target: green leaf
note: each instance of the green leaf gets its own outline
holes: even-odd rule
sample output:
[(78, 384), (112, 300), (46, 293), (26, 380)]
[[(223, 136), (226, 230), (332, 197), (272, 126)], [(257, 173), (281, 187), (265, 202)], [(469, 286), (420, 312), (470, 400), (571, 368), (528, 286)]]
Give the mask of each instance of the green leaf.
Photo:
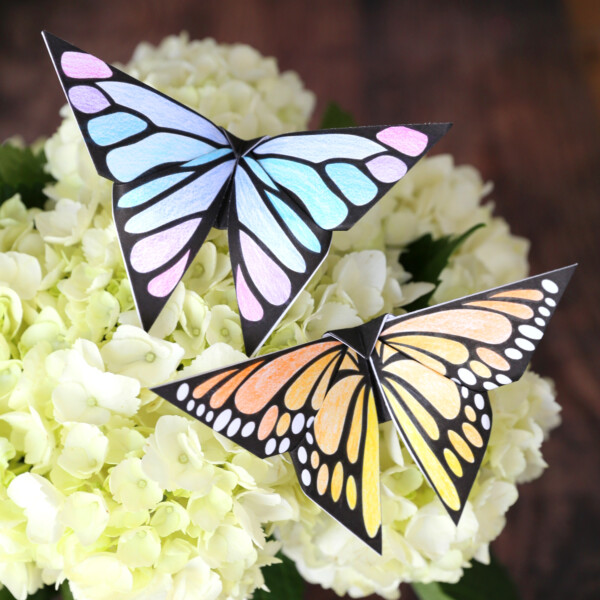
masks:
[[(474, 226), (460, 236), (446, 236), (434, 240), (432, 235), (428, 233), (413, 241), (399, 257), (399, 261), (406, 271), (412, 274), (413, 281), (427, 282), (435, 284), (436, 289), (440, 282), (439, 277), (443, 270), (447, 265), (452, 254), (477, 230), (486, 225), (482, 223)], [(435, 291), (435, 287), (430, 293), (420, 297), (410, 304), (404, 307), (409, 312), (427, 307), (429, 302)]]
[[(440, 583), (434, 582), (429, 584), (417, 583), (413, 583), (412, 587), (419, 600), (454, 600), (454, 598), (444, 593)], [(483, 598), (480, 600), (488, 600)]]
[(69, 585), (67, 580), (65, 580), (61, 586), (60, 589), (62, 600), (74, 600), (74, 598), (71, 590), (70, 589)]
[(42, 191), (45, 185), (53, 180), (51, 176), (43, 170), (47, 160), (42, 149), (35, 154), (30, 147), (22, 148), (9, 143), (0, 145), (0, 203), (17, 193), (21, 193), (21, 199), (27, 207), (42, 207), (46, 199)]
[(303, 600), (305, 582), (298, 572), (293, 561), (280, 553), (276, 556), (283, 562), (263, 568), (263, 573), (265, 580), (265, 584), (269, 588), (270, 592), (258, 589), (254, 593), (253, 600)]
[[(32, 595), (27, 595), (27, 600), (51, 600), (57, 597), (57, 592), (53, 586), (46, 586), (41, 588), (36, 592)], [(0, 589), (0, 600), (15, 600), (13, 595), (9, 592), (8, 588), (4, 587), (5, 588)], [(70, 598), (72, 599), (72, 595)]]
[(465, 569), (464, 574), (460, 581), (456, 584), (442, 583), (420, 584), (412, 584), (413, 589), (420, 600), (520, 600), (520, 595), (506, 568), (492, 555), (490, 565), (485, 565), (473, 560), (471, 568)]
[(350, 113), (344, 110), (335, 102), (331, 102), (326, 106), (319, 129), (328, 129), (335, 128), (352, 127), (357, 125), (356, 121)]

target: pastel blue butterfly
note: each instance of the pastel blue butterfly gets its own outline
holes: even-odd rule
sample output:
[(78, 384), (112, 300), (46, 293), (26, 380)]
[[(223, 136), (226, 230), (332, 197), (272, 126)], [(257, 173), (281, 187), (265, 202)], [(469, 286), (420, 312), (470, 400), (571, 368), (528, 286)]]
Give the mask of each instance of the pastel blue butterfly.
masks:
[(449, 124), (365, 127), (288, 134), (243, 141), (202, 116), (91, 55), (47, 33), (43, 34), (53, 62), (98, 173), (114, 182), (113, 195), (114, 218), (138, 313), (144, 328), (149, 330), (213, 227), (227, 228), (233, 274), (246, 351), (250, 355), (260, 347), (327, 255), (333, 230), (349, 229), (448, 131)]

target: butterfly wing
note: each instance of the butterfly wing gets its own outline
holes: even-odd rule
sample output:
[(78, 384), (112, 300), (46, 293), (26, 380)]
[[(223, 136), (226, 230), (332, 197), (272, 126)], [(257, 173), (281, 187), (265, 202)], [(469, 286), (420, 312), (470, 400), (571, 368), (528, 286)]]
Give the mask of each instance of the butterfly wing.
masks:
[(344, 345), (336, 341), (320, 340), (311, 343), (252, 359), (243, 363), (167, 384), (154, 388), (155, 392), (187, 413), (261, 458), (283, 453), (296, 447), (302, 440), (332, 382), (345, 350)]
[(260, 142), (252, 150), (250, 154), (277, 184), (281, 186), (310, 216), (319, 227), (328, 230), (347, 230), (366, 213), (449, 129), (449, 123), (401, 126), (361, 127), (286, 134)]
[(517, 380), (522, 376), (571, 277), (575, 267), (570, 266), (446, 303), (387, 320), (379, 338), (382, 342), (408, 357), (474, 391), (490, 390)]
[(326, 339), (252, 359), (246, 362), (157, 387), (153, 391), (197, 419), (261, 458), (289, 451), (303, 490), (308, 496), (340, 522), (377, 551), (381, 552), (381, 516), (379, 494), (379, 459), (377, 410), (365, 363), (355, 352), (336, 340)]
[(481, 463), (489, 439), (492, 417), (487, 391), (520, 379), (572, 274), (574, 266), (561, 269), (399, 317), (387, 319), (371, 357), (374, 371), (377, 375), (383, 400), (408, 449), (456, 523), (459, 519)]
[(258, 163), (249, 157), (244, 157), (236, 170), (234, 184), (234, 199), (229, 206), (228, 230), (230, 253), (246, 351), (250, 356), (260, 347), (326, 256), (331, 240), (331, 233), (318, 227), (263, 170)]
[(43, 35), (62, 86), (74, 113), (92, 159), (99, 174), (115, 182), (130, 182), (169, 166), (185, 163), (219, 149), (224, 151), (230, 149), (230, 144), (223, 131), (208, 120), (183, 105), (76, 47), (44, 31)]
[(301, 486), (306, 495), (373, 549), (381, 553), (381, 524), (379, 452), (379, 424), (374, 394), (369, 380), (367, 363), (348, 347), (336, 377), (306, 435), (291, 455)]
[(138, 312), (144, 329), (149, 329), (199, 249), (215, 220), (234, 166), (232, 148), (222, 130), (190, 109), (87, 53), (45, 32), (44, 37), (60, 80), (98, 173), (114, 182), (113, 203), (115, 221)]
[(144, 329), (148, 331), (204, 242), (222, 207), (228, 192), (230, 178), (236, 162), (228, 155), (223, 155), (216, 151), (204, 157), (204, 164), (185, 165), (145, 177), (143, 183), (115, 184), (113, 190), (113, 210), (115, 223), (136, 306)]
[(378, 341), (371, 359), (379, 384), (381, 397), (407, 448), (424, 475), (443, 503), (454, 522), (458, 523), (487, 447), (490, 434), (492, 414), (487, 392), (478, 392), (465, 388), (394, 349), (383, 342)]

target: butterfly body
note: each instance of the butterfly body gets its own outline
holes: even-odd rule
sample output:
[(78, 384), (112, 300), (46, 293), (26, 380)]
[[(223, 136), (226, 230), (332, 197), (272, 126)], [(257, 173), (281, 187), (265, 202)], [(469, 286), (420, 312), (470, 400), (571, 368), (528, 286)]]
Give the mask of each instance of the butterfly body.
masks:
[(401, 316), (384, 315), (359, 327), (330, 331), (319, 340), (158, 387), (153, 391), (261, 458), (289, 452), (303, 492), (374, 550), (381, 552), (381, 494), (379, 484), (379, 424), (391, 419), (410, 455), (436, 493), (454, 522), (458, 523), (483, 458), (492, 428), (492, 413), (488, 391), (517, 380), (523, 374), (575, 267), (569, 267)]
[(113, 181), (113, 211), (119, 239), (141, 324), (149, 330), (213, 227), (227, 229), (233, 273), (246, 352), (252, 355), (268, 336), (327, 255), (333, 230), (347, 230), (374, 205), (446, 132), (450, 124), (363, 127), (297, 133), (243, 140), (192, 110), (91, 55), (45, 32), (44, 37), (62, 85), (98, 173)]

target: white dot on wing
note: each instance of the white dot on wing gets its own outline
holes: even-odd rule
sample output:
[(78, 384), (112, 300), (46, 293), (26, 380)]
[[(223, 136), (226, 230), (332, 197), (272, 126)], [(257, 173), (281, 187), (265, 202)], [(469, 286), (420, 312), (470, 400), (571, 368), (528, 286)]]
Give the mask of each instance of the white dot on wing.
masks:
[(458, 371), (458, 375), (463, 382), (468, 385), (474, 385), (477, 381), (475, 375), (469, 370), (465, 368), (460, 368)]
[(520, 348), (523, 350), (532, 352), (535, 348), (535, 346), (530, 341), (523, 338), (516, 338), (515, 340), (515, 344)]
[(302, 446), (298, 448), (298, 450), (297, 455), (300, 462), (303, 464), (307, 462), (307, 454), (306, 449)]
[(485, 404), (484, 399), (484, 397), (480, 394), (476, 394), (474, 397), (474, 401), (476, 406), (479, 410), (483, 409)]
[(301, 474), (301, 479), (302, 483), (306, 486), (309, 486), (311, 482), (311, 477), (310, 472), (306, 469), (304, 469)]
[(178, 401), (184, 401), (187, 396), (189, 392), (189, 386), (187, 383), (183, 383), (178, 387), (176, 395)]
[(555, 294), (559, 291), (559, 288), (556, 283), (548, 279), (546, 279), (542, 281), (542, 286), (546, 291), (550, 293)]
[(292, 422), (291, 428), (293, 433), (296, 434), (300, 433), (304, 427), (305, 419), (304, 415), (301, 413), (297, 413), (299, 414), (296, 414)]
[(529, 325), (520, 325), (518, 329), (520, 333), (526, 337), (534, 340), (538, 340), (542, 338), (543, 334), (541, 330), (536, 327)]
[(241, 423), (241, 419), (238, 417), (231, 422), (227, 430), (227, 436), (231, 437), (235, 435), (238, 431), (240, 427)]
[(255, 428), (255, 423), (253, 422), (248, 422), (250, 423), (246, 423), (242, 429), (241, 436), (246, 437), (250, 436), (253, 432)]
[(231, 409), (226, 409), (218, 415), (213, 426), (213, 429), (218, 432), (225, 428), (225, 427), (229, 422), (231, 418), (232, 414)]

